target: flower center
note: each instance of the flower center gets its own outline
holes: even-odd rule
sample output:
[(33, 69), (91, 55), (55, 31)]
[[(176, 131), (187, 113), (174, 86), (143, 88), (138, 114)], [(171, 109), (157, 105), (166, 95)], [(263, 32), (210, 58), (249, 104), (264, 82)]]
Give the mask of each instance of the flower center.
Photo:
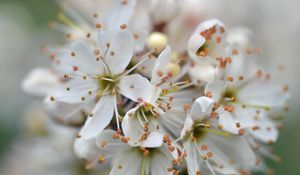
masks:
[(150, 104), (146, 104), (142, 106), (137, 110), (136, 115), (138, 118), (142, 126), (145, 126), (148, 122), (149, 124), (149, 121), (158, 117), (158, 113), (154, 110), (154, 107)]
[(97, 93), (97, 96), (101, 97), (102, 96), (108, 93), (112, 95), (115, 95), (118, 91), (118, 85), (119, 81), (118, 76), (113, 75), (109, 74), (105, 75), (101, 75), (97, 76), (98, 86), (99, 84), (100, 89)]
[(222, 93), (220, 101), (220, 104), (227, 104), (231, 102), (236, 102), (237, 100), (237, 93), (238, 93), (236, 89), (232, 88), (228, 88)]
[(208, 55), (209, 51), (209, 45), (207, 41), (197, 50), (196, 55), (199, 56), (206, 57)]
[(207, 129), (211, 126), (208, 124), (206, 124), (202, 122), (200, 123), (195, 123), (192, 128), (192, 130), (190, 134), (190, 139), (192, 140), (199, 141), (203, 139), (206, 135), (207, 133)]

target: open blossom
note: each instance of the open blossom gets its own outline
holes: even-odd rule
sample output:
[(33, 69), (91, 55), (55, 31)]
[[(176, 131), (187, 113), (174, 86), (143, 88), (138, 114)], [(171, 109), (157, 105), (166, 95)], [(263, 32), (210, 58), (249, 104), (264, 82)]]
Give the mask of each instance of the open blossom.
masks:
[[(137, 93), (132, 96), (132, 91), (127, 87), (133, 85), (137, 88), (143, 89), (144, 86), (151, 86), (150, 82), (139, 75), (125, 75), (129, 72), (124, 72), (133, 55), (133, 37), (128, 31), (121, 31), (116, 33), (100, 33), (99, 49), (94, 50), (87, 44), (82, 41), (77, 41), (71, 44), (71, 46), (54, 52), (56, 58), (59, 62), (58, 66), (62, 72), (65, 72), (64, 76), (68, 81), (65, 88), (54, 92), (47, 100), (53, 101), (53, 103), (62, 102), (73, 104), (85, 104), (96, 100), (97, 102), (92, 111), (88, 114), (88, 118), (79, 135), (87, 139), (93, 137), (107, 126), (115, 113), (117, 122), (119, 116), (117, 106), (117, 102), (121, 95), (130, 96), (132, 100), (137, 101)], [(81, 109), (77, 107), (74, 111)], [(66, 117), (73, 117), (71, 115)]]
[(136, 175), (159, 174), (173, 174), (172, 170), (172, 164), (173, 156), (168, 148), (168, 146), (162, 143), (153, 147), (143, 147), (138, 145), (134, 146), (129, 144), (125, 138), (117, 134), (111, 130), (107, 130), (102, 132), (97, 136), (96, 143), (98, 147), (98, 156), (96, 160), (98, 164), (102, 165), (109, 161), (112, 167), (110, 173), (112, 175), (127, 174)]
[(138, 105), (127, 112), (122, 122), (122, 126), (125, 136), (129, 138), (130, 143), (139, 145), (146, 140), (146, 143), (151, 144), (149, 140), (154, 139), (151, 137), (155, 136), (158, 143), (162, 143), (164, 135), (168, 135), (175, 139), (179, 136), (179, 132), (182, 126), (185, 116), (184, 106), (192, 104), (192, 100), (195, 96), (191, 90), (181, 90), (190, 85), (187, 82), (169, 83), (176, 74), (180, 74), (176, 68), (172, 67), (173, 63), (171, 61), (171, 51), (170, 47), (166, 47), (159, 55), (152, 71), (151, 82), (156, 88), (151, 94), (147, 88), (140, 91), (141, 94)]
[(276, 124), (269, 115), (269, 110), (284, 107), (289, 97), (286, 86), (277, 84), (273, 79), (272, 75), (259, 68), (255, 63), (256, 54), (243, 49), (233, 48), (229, 48), (227, 57), (223, 59), (221, 57), (220, 62), (224, 70), (220, 78), (208, 84), (205, 90), (206, 95), (211, 97), (218, 103), (219, 121), (223, 128), (228, 131), (237, 134), (244, 134), (245, 131), (248, 132), (256, 138), (264, 142), (273, 142), (277, 140), (278, 134)]
[[(254, 154), (246, 139), (231, 135), (229, 133), (219, 130), (216, 118), (212, 117), (214, 102), (212, 99), (205, 97), (201, 97), (196, 100), (187, 116), (180, 138), (183, 143), (183, 148), (184, 158), (186, 161), (188, 172), (190, 174), (216, 174), (217, 172), (223, 174), (238, 174), (238, 171), (242, 168), (248, 168), (255, 163), (256, 159)], [(236, 156), (240, 154), (244, 156)]]

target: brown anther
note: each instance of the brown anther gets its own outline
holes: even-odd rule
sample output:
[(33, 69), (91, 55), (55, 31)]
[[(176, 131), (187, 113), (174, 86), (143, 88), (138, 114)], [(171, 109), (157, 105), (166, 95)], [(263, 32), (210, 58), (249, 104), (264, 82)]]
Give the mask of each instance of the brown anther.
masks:
[(251, 130), (255, 131), (260, 129), (260, 127), (259, 126), (255, 126), (251, 128), (253, 129)]
[(239, 135), (244, 135), (245, 134), (245, 130), (243, 129), (239, 129), (238, 132)]
[(127, 28), (127, 25), (126, 24), (122, 24), (121, 26), (120, 24), (120, 27), (122, 30)]
[(231, 76), (229, 76), (225, 79), (228, 81), (233, 82), (233, 77)]
[(222, 40), (220, 36), (219, 36), (217, 37), (216, 38), (216, 42), (217, 44), (221, 43)]
[(66, 90), (69, 91), (70, 91), (70, 87), (67, 87)]
[(224, 105), (224, 109), (229, 112), (233, 112), (234, 108), (234, 107), (230, 105), (226, 105), (225, 107)]
[(96, 27), (97, 30), (101, 29), (102, 25), (99, 23), (97, 23), (95, 27)]
[(234, 55), (238, 55), (238, 50), (234, 49), (232, 51), (233, 56)]
[(81, 100), (84, 101), (85, 101), (85, 97), (81, 97)]
[(207, 155), (209, 158), (213, 157), (213, 153), (212, 152), (208, 152)]
[(203, 145), (199, 148), (203, 151), (204, 151), (208, 150), (208, 146), (207, 145)]
[(78, 66), (74, 66), (72, 67), (73, 71), (78, 71), (79, 67), (78, 69)]
[(289, 90), (289, 86), (288, 85), (284, 85), (283, 88), (283, 89), (284, 92), (288, 92)]
[(218, 127), (219, 129), (223, 129), (223, 125), (219, 124)]
[(223, 33), (225, 32), (225, 28), (224, 27), (220, 27), (220, 32)]
[(117, 132), (113, 134), (112, 137), (112, 138), (116, 140), (117, 139), (119, 139), (119, 135), (120, 136)]
[(242, 76), (238, 76), (237, 79), (241, 81), (242, 80), (245, 78)]
[(202, 175), (201, 171), (197, 170), (199, 171), (196, 171), (196, 175)]
[(242, 127), (241, 126), (241, 125), (238, 121), (236, 124), (237, 129), (238, 128)]
[(253, 49), (251, 48), (246, 48), (246, 50), (245, 50), (248, 55), (249, 53), (249, 55), (253, 53)]
[(71, 40), (72, 38), (72, 34), (71, 33), (67, 33), (65, 36), (67, 40)]
[(98, 163), (100, 163), (100, 164), (105, 162), (105, 156), (104, 155), (100, 155), (98, 158)]
[(88, 38), (92, 37), (91, 36), (91, 33), (87, 33), (86, 36)]
[(255, 50), (256, 54), (261, 54), (262, 52), (262, 48), (256, 48)]
[(143, 154), (144, 156), (148, 156), (150, 153), (150, 151), (146, 149), (143, 151)]
[(78, 133), (76, 136), (77, 139), (81, 138), (81, 134)]
[(158, 70), (157, 73), (158, 76), (161, 77), (163, 76), (163, 72)]
[(128, 0), (121, 0), (121, 4), (123, 5), (127, 5), (128, 4)]
[(212, 118), (216, 118), (217, 117), (217, 113), (214, 111), (212, 112), (211, 113), (210, 117)]
[(186, 112), (190, 109), (190, 105), (189, 104), (185, 104), (183, 107), (184, 111)]
[(122, 142), (127, 143), (128, 143), (129, 139), (130, 138), (124, 137), (122, 137), (121, 140)]
[(169, 139), (168, 135), (164, 135), (163, 138), (163, 140), (165, 143), (169, 141)]
[(102, 149), (107, 145), (107, 141), (102, 141), (100, 144), (100, 146)]
[(74, 57), (76, 56), (76, 53), (75, 52), (71, 52), (71, 56)]
[(232, 63), (232, 58), (230, 57), (226, 57), (225, 60), (226, 63)]
[(52, 95), (50, 98), (50, 101), (54, 101), (55, 99)]
[(64, 78), (66, 79), (70, 77), (69, 76), (68, 74), (64, 74)]
[(202, 154), (201, 157), (203, 160), (207, 160), (208, 156), (206, 154)]
[(207, 91), (205, 94), (206, 97), (211, 98), (213, 97), (213, 95), (211, 91)]
[(139, 39), (140, 35), (139, 37), (139, 34), (134, 33), (133, 36), (133, 37), (135, 40)]

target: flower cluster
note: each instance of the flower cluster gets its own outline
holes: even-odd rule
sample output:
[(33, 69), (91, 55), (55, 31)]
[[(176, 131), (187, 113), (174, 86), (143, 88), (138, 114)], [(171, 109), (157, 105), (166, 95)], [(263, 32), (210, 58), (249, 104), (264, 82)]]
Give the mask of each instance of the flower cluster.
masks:
[(185, 3), (174, 0), (161, 1), (157, 0), (101, 0), (88, 7), (88, 15), (82, 16), (68, 3), (61, 4), (65, 12), (58, 15), (58, 22), (52, 22), (50, 26), (65, 33), (67, 41), (63, 46), (52, 46), (45, 49), (53, 63), (52, 69), (40, 68), (33, 70), (23, 83), (23, 88), (26, 92), (44, 98), (45, 108), (57, 123), (80, 128), (74, 143), (74, 149), (77, 156), (83, 160), (87, 168), (98, 168), (100, 172), (108, 171), (112, 175), (154, 175), (177, 174), (201, 175), (232, 174), (250, 174), (254, 171), (264, 171), (269, 169), (263, 161), (263, 156), (278, 161), (279, 157), (271, 152), (267, 145), (276, 142), (281, 124), (280, 118), (286, 109), (286, 104), (289, 97), (288, 86), (278, 83), (274, 76), (256, 62), (262, 50), (254, 47), (247, 33), (242, 31), (228, 31), (224, 24), (216, 19), (203, 21)]

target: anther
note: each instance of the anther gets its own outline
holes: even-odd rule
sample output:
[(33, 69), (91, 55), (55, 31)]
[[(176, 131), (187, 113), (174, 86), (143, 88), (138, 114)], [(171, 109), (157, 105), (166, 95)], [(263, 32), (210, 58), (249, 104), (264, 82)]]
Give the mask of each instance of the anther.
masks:
[(52, 95), (50, 98), (50, 101), (54, 101), (55, 99)]
[(96, 23), (96, 28), (97, 30), (101, 29), (102, 26), (99, 22), (97, 25)]
[(126, 24), (122, 24), (121, 26), (120, 24), (120, 28), (123, 30), (127, 28), (127, 25)]

